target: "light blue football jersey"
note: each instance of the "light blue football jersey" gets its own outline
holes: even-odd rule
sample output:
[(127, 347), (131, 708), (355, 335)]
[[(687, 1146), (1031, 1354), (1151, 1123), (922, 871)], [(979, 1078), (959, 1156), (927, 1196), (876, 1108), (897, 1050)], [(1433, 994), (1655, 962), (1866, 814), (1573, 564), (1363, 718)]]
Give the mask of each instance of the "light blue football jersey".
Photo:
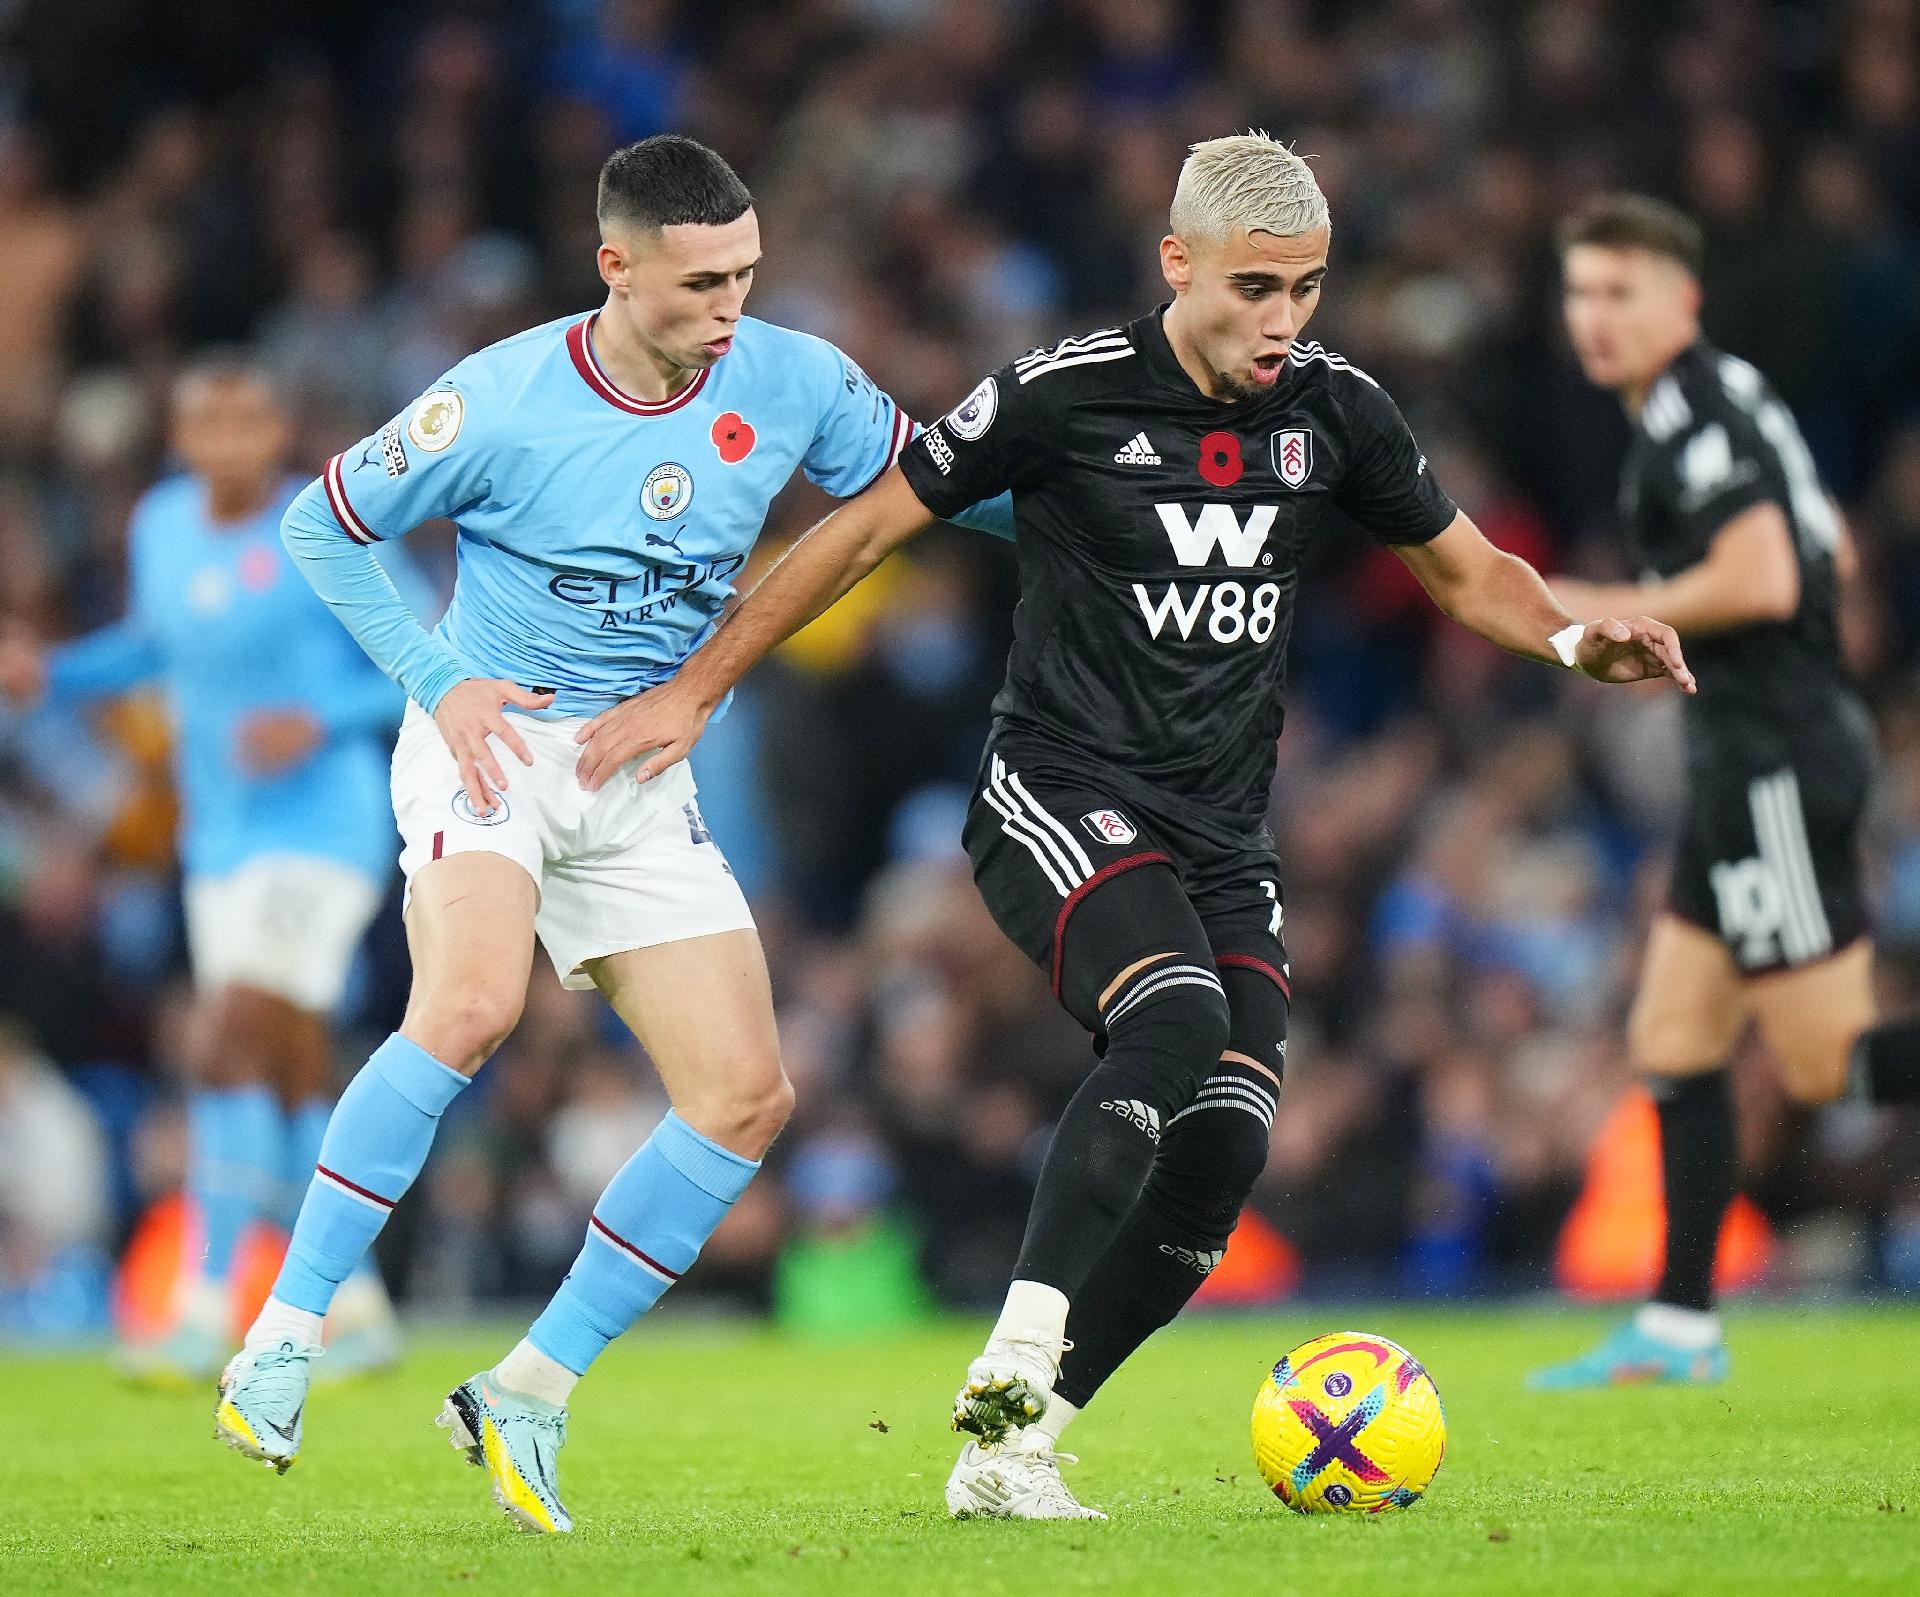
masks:
[[(429, 712), (458, 680), (482, 675), (556, 693), (552, 714), (591, 715), (668, 678), (715, 626), (773, 501), (797, 469), (829, 493), (846, 498), (872, 484), (897, 458), (916, 426), (846, 355), (814, 336), (742, 317), (731, 350), (670, 398), (648, 403), (620, 390), (594, 356), (596, 311), (539, 326), (468, 356), (398, 418), (334, 459), (287, 512), (285, 539), (316, 587), (375, 660)], [(360, 549), (442, 516), (458, 528), (456, 586), (449, 611), (431, 636), (414, 624)], [(964, 519), (1007, 536), (1011, 519), (1002, 503)]]
[[(222, 875), (265, 853), (292, 853), (327, 858), (383, 878), (391, 868), (395, 838), (388, 796), (388, 763), (405, 699), (342, 631), (290, 559), (279, 538), (282, 516), (302, 485), (288, 477), (258, 516), (225, 525), (210, 520), (203, 484), (187, 475), (157, 483), (140, 501), (131, 518), (129, 603), (124, 620), (52, 650), (48, 660), (48, 692), (56, 708), (116, 695), (153, 681), (163, 686), (175, 728), (175, 764), (183, 808), (181, 858), (189, 874)], [(238, 728), (254, 712), (304, 708), (326, 727), (327, 740), (305, 760), (273, 776), (255, 777), (239, 761)], [(418, 609), (426, 605), (425, 588), (405, 560), (382, 551), (383, 568)]]

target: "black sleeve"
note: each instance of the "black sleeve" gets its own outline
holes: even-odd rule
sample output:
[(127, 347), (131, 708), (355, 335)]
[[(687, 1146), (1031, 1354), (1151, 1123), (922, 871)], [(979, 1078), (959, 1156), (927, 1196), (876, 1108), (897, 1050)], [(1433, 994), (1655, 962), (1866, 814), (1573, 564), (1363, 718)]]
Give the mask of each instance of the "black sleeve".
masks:
[(1350, 463), (1333, 495), (1336, 503), (1384, 544), (1415, 544), (1427, 542), (1445, 530), (1459, 512), (1438, 484), (1397, 406), (1385, 392), (1362, 379), (1347, 413), (1352, 429)]
[(1762, 503), (1781, 503), (1773, 452), (1750, 417), (1730, 411), (1704, 418), (1661, 443), (1653, 489), (1666, 500), (1676, 522), (1685, 529), (1684, 536), (1693, 560), (1703, 559), (1716, 534), (1734, 518)]
[(1031, 480), (1040, 463), (1033, 391), (1021, 383), (1010, 365), (984, 378), (965, 399), (914, 439), (901, 453), (899, 465), (916, 495), (928, 510), (944, 519)]

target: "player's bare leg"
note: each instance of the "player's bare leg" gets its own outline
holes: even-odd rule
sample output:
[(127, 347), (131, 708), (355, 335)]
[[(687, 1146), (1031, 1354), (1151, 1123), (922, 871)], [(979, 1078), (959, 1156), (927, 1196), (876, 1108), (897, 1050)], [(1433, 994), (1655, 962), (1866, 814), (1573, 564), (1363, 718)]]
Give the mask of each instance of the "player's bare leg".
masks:
[(1872, 988), (1872, 944), (1863, 938), (1817, 963), (1754, 977), (1747, 984), (1747, 1000), (1772, 1054), (1788, 1094), (1798, 1103), (1816, 1105), (1836, 1100), (1847, 1088), (1850, 1060), (1856, 1041), (1875, 1024), (1875, 1003)]
[(605, 956), (584, 967), (652, 1058), (674, 1110), (616, 1177), (596, 1205), (583, 1251), (554, 1299), (525, 1337), (495, 1368), (474, 1375), (449, 1394), (440, 1422), (471, 1462), (487, 1469), (496, 1501), (519, 1528), (538, 1533), (567, 1532), (573, 1523), (557, 1492), (557, 1453), (565, 1438), (566, 1407), (576, 1380), (605, 1347), (648, 1310), (690, 1264), (787, 1120), (794, 1098), (779, 1059), (770, 986), (757, 933), (736, 930)]
[(538, 889), (528, 873), (512, 860), (482, 851), (454, 855), (424, 866), (413, 878), (405, 924), (414, 977), (399, 1034), (463, 1076), (472, 1078), (519, 1021), (532, 960)]
[(780, 1063), (769, 977), (758, 933), (742, 929), (612, 955), (593, 962), (588, 971), (623, 1021), (647, 1049), (676, 1112), (694, 1128), (734, 1153), (758, 1161), (784, 1126), (793, 1106), (793, 1092)]
[(475, 851), (433, 861), (415, 874), (406, 924), (415, 977), (402, 1029), (371, 1057), (337, 1104), (275, 1290), (222, 1378), (215, 1434), (243, 1453), (284, 1471), (297, 1457), (312, 1359), (320, 1352), (321, 1323), (337, 1288), (357, 1267), (385, 1219), (425, 1162), (441, 1112), (518, 1021), (531, 965), (537, 888), (527, 870), (503, 856)]
[(1728, 1366), (1713, 1297), (1712, 1272), (1722, 1220), (1737, 1188), (1737, 1140), (1727, 1061), (1750, 1019), (1749, 993), (1739, 970), (1720, 937), (1669, 913), (1658, 916), (1651, 929), (1628, 1031), (1630, 1058), (1654, 1095), (1660, 1120), (1662, 1173), (1667, 1221), (1665, 1265), (1652, 1300), (1630, 1321), (1588, 1355), (1534, 1373), (1528, 1384), (1542, 1390), (1655, 1381), (1701, 1382), (1722, 1379)]

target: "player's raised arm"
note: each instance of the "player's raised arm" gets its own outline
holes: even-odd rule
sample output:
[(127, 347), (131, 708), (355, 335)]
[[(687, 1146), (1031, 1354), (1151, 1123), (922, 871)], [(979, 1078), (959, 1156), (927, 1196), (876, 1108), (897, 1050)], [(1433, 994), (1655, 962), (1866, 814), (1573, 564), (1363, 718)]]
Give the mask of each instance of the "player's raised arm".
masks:
[[(906, 447), (891, 446), (884, 458), (897, 460), (862, 492), (807, 533), (669, 683), (617, 705), (580, 730), (579, 780), (589, 791), (599, 786), (627, 761), (653, 750), (635, 777), (645, 782), (687, 755), (720, 700), (767, 651), (826, 609), (899, 545), (936, 519), (1010, 512), (1010, 503), (989, 503), (1041, 470), (1034, 401), (1011, 365), (983, 379), (962, 402), (930, 428), (911, 434), (912, 424), (848, 362), (851, 377), (836, 378), (859, 410), (864, 386), (877, 415), (897, 418)], [(859, 449), (834, 442), (836, 428), (859, 437), (844, 403), (834, 406), (806, 466), (808, 476), (831, 492), (847, 481)]]
[(1673, 628), (1643, 615), (1627, 620), (1605, 617), (1581, 624), (1568, 615), (1534, 567), (1492, 545), (1440, 488), (1399, 409), (1370, 378), (1354, 394), (1350, 418), (1355, 444), (1355, 464), (1336, 491), (1336, 502), (1398, 555), (1445, 614), (1512, 653), (1578, 670), (1600, 681), (1625, 682), (1670, 675), (1688, 693), (1695, 687)]
[(608, 710), (581, 729), (578, 775), (584, 789), (596, 790), (626, 762), (645, 750), (656, 750), (635, 774), (643, 783), (686, 757), (698, 740), (712, 712), (734, 685), (772, 648), (826, 610), (893, 551), (936, 519), (896, 465), (871, 487), (825, 518), (804, 535), (668, 683)]
[(1445, 614), (1508, 651), (1544, 662), (1563, 664), (1602, 682), (1622, 683), (1669, 676), (1686, 692), (1696, 691), (1674, 628), (1645, 615), (1577, 621), (1564, 610), (1537, 571), (1526, 561), (1496, 548), (1462, 512), (1444, 532), (1422, 544), (1394, 546), (1396, 552)]

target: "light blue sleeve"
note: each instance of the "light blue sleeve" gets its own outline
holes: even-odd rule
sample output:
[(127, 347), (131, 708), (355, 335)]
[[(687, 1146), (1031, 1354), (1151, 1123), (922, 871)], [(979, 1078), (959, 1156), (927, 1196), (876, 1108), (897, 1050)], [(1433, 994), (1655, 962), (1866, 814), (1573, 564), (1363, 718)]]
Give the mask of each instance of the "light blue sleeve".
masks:
[[(813, 442), (802, 463), (808, 479), (836, 497), (852, 497), (873, 484), (897, 459), (907, 443), (923, 429), (850, 358), (829, 343), (812, 340), (822, 357), (824, 388), (823, 406)], [(951, 519), (957, 524), (1011, 541), (1015, 537), (1010, 492), (969, 508)]]
[(50, 696), (81, 702), (123, 694), (160, 675), (165, 666), (158, 646), (137, 616), (131, 616), (57, 647), (47, 655), (47, 686)]
[[(407, 697), (361, 648), (344, 638), (339, 641), (341, 667), (315, 708), (321, 721), (332, 737), (386, 736), (399, 728)], [(400, 544), (375, 545), (376, 558), (411, 611), (424, 624), (433, 620), (434, 594)]]
[(51, 649), (46, 660), (48, 696), (71, 702), (85, 702), (124, 694), (164, 673), (164, 655), (143, 614), (144, 574), (152, 555), (153, 525), (145, 502), (136, 510), (129, 531), (128, 613), (120, 620)]
[(913, 424), (892, 398), (877, 387), (857, 363), (826, 341), (808, 338), (815, 357), (814, 396), (817, 407), (813, 440), (801, 464), (806, 477), (834, 497), (849, 498), (869, 487), (893, 463), (908, 440)]
[(295, 499), (282, 521), (282, 540), (307, 580), (378, 667), (430, 714), (451, 687), (476, 673), (446, 644), (428, 631), (371, 545), (406, 533), (425, 520), (454, 515), (487, 495), (486, 454), (464, 390), (443, 382), (375, 434), (330, 460), (324, 473)]

